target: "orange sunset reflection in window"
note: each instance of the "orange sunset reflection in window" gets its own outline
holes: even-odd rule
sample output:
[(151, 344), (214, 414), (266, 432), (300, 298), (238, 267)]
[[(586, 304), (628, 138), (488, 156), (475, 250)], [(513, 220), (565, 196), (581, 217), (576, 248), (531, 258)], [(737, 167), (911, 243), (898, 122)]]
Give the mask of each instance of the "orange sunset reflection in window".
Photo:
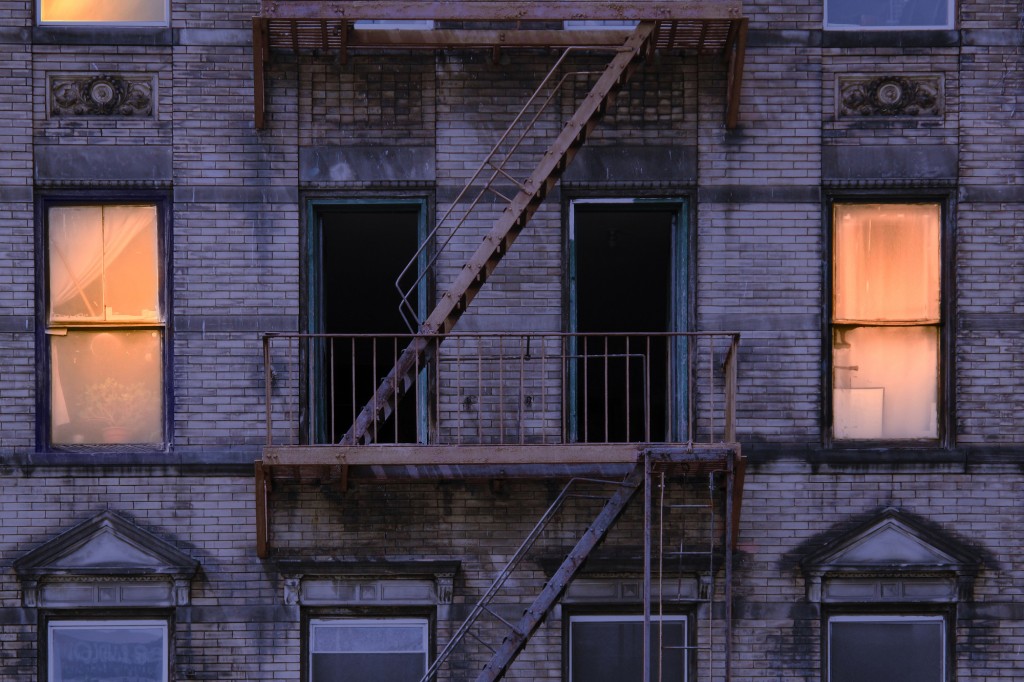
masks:
[(100, 23), (123, 24), (150, 24), (163, 25), (168, 23), (167, 0), (40, 0), (40, 23)]

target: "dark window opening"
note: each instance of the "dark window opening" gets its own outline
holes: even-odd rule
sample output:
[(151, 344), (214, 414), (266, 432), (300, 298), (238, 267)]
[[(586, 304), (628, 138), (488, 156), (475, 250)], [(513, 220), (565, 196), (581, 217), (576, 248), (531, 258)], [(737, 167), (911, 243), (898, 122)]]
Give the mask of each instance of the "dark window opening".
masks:
[[(375, 338), (348, 337), (329, 340), (319, 352), (326, 384), (322, 389), (323, 423), (319, 436), (336, 443), (354, 422), (355, 417), (371, 399), (381, 380), (392, 368), (408, 341), (394, 336), (410, 332), (399, 313), (400, 296), (395, 285), (396, 278), (413, 258), (419, 245), (420, 219), (419, 206), (386, 205), (379, 207), (333, 207), (320, 213), (321, 237), (321, 330), (326, 334), (371, 335)], [(377, 426), (374, 441), (386, 443), (417, 442), (420, 421), (415, 389), (400, 399), (397, 412)]]
[(574, 331), (582, 335), (576, 340), (573, 413), (577, 440), (585, 442), (630, 442), (657, 441), (670, 438), (669, 414), (679, 408), (673, 405), (672, 355), (680, 350), (663, 333), (677, 330), (673, 267), (678, 207), (601, 204), (576, 204), (573, 229), (571, 301)]

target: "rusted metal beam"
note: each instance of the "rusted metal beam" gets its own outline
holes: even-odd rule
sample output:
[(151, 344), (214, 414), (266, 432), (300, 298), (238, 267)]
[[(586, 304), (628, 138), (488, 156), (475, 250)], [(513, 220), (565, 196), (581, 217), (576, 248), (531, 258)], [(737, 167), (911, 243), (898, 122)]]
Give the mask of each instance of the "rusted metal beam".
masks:
[(349, 31), (348, 46), (354, 48), (379, 48), (428, 49), (467, 48), (544, 47), (557, 48), (573, 46), (582, 48), (591, 47), (601, 48), (621, 46), (630, 34), (632, 30), (595, 30), (591, 31), (573, 30), (414, 30), (397, 29), (392, 30), (360, 29)]
[(252, 22), (253, 34), (253, 66), (254, 88), (254, 118), (256, 130), (265, 128), (266, 82), (265, 69), (268, 57), (267, 21), (255, 17)]
[(550, 0), (546, 1), (444, 0), (425, 2), (418, 0), (339, 0), (329, 1), (307, 0), (263, 0), (260, 16), (265, 18), (306, 19), (390, 20), (481, 21), (643, 20), (738, 19), (742, 13), (742, 0), (645, 0), (641, 2), (622, 2), (618, 0)]
[(269, 547), (269, 504), (268, 487), (264, 465), (262, 461), (254, 461), (255, 475), (255, 499), (256, 521), (256, 538), (257, 554), (260, 558), (264, 558), (268, 555)]
[(733, 35), (735, 40), (725, 48), (728, 61), (728, 74), (726, 128), (731, 130), (736, 128), (738, 124), (740, 98), (743, 78), (748, 28), (748, 19), (744, 18), (736, 22), (736, 29)]

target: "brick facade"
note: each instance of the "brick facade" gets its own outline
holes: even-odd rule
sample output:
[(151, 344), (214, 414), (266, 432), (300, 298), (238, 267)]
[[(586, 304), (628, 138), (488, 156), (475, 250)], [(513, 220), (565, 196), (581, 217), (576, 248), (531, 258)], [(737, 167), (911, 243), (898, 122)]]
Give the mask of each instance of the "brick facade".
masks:
[[(550, 50), (398, 52), (352, 54), (346, 62), (326, 54), (279, 55), (267, 65), (267, 127), (255, 129), (250, 21), (261, 5), (251, 0), (171, 0), (170, 29), (96, 30), (35, 26), (30, 0), (0, 1), (0, 471), (0, 680), (44, 680), (47, 621), (61, 617), (131, 616), (125, 605), (29, 605), (17, 559), (108, 509), (200, 562), (184, 602), (145, 609), (170, 623), (170, 680), (308, 680), (308, 619), (355, 614), (428, 616), (437, 651), (561, 489), (562, 480), (361, 482), (343, 494), (330, 485), (284, 484), (272, 489), (274, 548), (266, 560), (256, 556), (253, 468), (265, 442), (263, 333), (311, 330), (310, 257), (317, 202), (417, 200), (439, 218), (558, 55)], [(1020, 3), (958, 0), (955, 31), (824, 32), (822, 3), (811, 0), (745, 0), (750, 29), (738, 129), (725, 129), (726, 74), (719, 58), (658, 54), (640, 71), (459, 324), (467, 331), (558, 332), (566, 329), (566, 230), (573, 200), (641, 197), (682, 203), (688, 220), (690, 298), (684, 311), (690, 330), (739, 332), (738, 437), (748, 461), (733, 585), (732, 679), (823, 681), (827, 617), (838, 612), (940, 610), (934, 601), (827, 603), (810, 598), (806, 557), (893, 507), (978, 559), (970, 589), (941, 604), (951, 623), (946, 680), (1018, 680), (1024, 642), (1024, 572), (1016, 555), (1024, 534), (1017, 507), (1024, 482), (1024, 268)], [(47, 414), (42, 201), (118, 201), (125, 197), (158, 202), (170, 210), (166, 232), (168, 444), (160, 451), (53, 449), (40, 440)], [(946, 220), (942, 444), (834, 446), (828, 431), (830, 202), (861, 199), (941, 202)], [(414, 580), (366, 567), (459, 562), (448, 599), (437, 579), (434, 603), (390, 601), (316, 603), (301, 592), (320, 566), (333, 565), (336, 580)], [(93, 74), (154, 79), (151, 115), (53, 115), (53, 78)], [(841, 79), (876, 75), (941, 83), (939, 113), (858, 117), (841, 114)], [(568, 617), (599, 608), (638, 613), (639, 599), (565, 602), (551, 614), (507, 676), (518, 680), (566, 680)], [(525, 562), (497, 610), (517, 618), (598, 509), (586, 500), (569, 507)], [(690, 680), (724, 679), (724, 573), (718, 566), (711, 601), (684, 598), (672, 607), (690, 617), (695, 646)], [(443, 292), (504, 206), (489, 194), (440, 259), (434, 289)], [(635, 559), (645, 523), (635, 501), (605, 541), (599, 557)], [(703, 543), (699, 522), (676, 509), (665, 525), (669, 543)], [(574, 85), (541, 120), (540, 129), (553, 136), (587, 90)], [(490, 655), (474, 644), (445, 671), (444, 679), (471, 679)], [(669, 502), (692, 504), (707, 494), (698, 482), (670, 484)], [(513, 165), (526, 176), (547, 145), (531, 139)], [(295, 436), (299, 418), (283, 403), (274, 406), (279, 435)], [(638, 577), (634, 563), (588, 574), (609, 584)], [(564, 68), (603, 69), (596, 56), (580, 55)], [(535, 419), (557, 430), (558, 414)], [(690, 567), (678, 574), (696, 582), (701, 572)], [(273, 390), (288, 391), (283, 371)]]

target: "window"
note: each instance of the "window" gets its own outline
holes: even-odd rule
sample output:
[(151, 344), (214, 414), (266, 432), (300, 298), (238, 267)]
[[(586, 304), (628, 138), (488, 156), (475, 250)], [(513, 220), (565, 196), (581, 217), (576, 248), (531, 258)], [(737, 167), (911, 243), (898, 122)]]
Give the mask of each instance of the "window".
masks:
[(428, 658), (428, 625), (426, 619), (323, 619), (310, 621), (309, 646), (309, 682), (418, 682), (426, 671)]
[[(582, 615), (571, 617), (569, 625), (569, 682), (640, 682), (643, 678), (643, 617), (638, 615)], [(651, 618), (650, 639), (650, 661), (651, 679), (680, 682), (688, 679), (688, 644), (687, 621), (686, 616), (663, 616)]]
[(867, 29), (876, 30), (917, 29), (953, 29), (954, 0), (825, 0), (825, 24), (828, 29), (851, 30)]
[(168, 682), (168, 630), (166, 621), (154, 620), (56, 620), (49, 622), (47, 638), (47, 682), (83, 682), (89, 680), (132, 680), (136, 682)]
[(902, 682), (944, 682), (946, 678), (946, 619), (939, 615), (906, 616), (850, 615), (831, 617), (828, 622), (828, 682), (875, 682), (885, 680), (898, 680)]
[(49, 436), (51, 445), (158, 444), (164, 442), (163, 360), (165, 319), (157, 207), (153, 204), (130, 205), (53, 205), (47, 209), (47, 247), (48, 293), (46, 319), (49, 342)]
[(106, 24), (140, 26), (166, 26), (169, 22), (169, 13), (168, 0), (38, 0), (37, 9), (40, 24)]
[(940, 261), (941, 207), (937, 204), (863, 204), (837, 204), (834, 209), (832, 333), (833, 437), (838, 440), (871, 439), (938, 439), (940, 331), (941, 320)]

